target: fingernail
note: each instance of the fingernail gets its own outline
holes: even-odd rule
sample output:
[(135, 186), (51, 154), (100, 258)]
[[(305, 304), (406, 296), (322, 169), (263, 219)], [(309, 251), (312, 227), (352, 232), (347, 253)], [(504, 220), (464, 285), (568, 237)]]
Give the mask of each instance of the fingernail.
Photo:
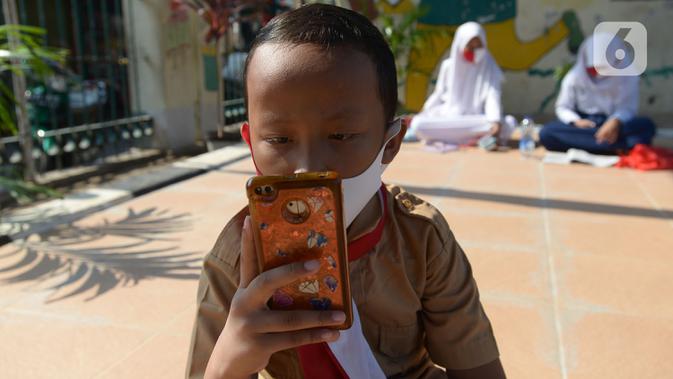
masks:
[(333, 311), (332, 316), (333, 321), (338, 322), (343, 322), (346, 320), (346, 316), (344, 312), (334, 312)]
[(334, 340), (338, 339), (339, 335), (340, 335), (338, 331), (328, 330), (321, 332), (321, 338), (324, 340)]
[(250, 221), (250, 216), (246, 216), (244, 220), (243, 229), (245, 230), (249, 229)]
[(306, 261), (304, 264), (305, 269), (309, 271), (313, 271), (318, 269), (320, 266), (320, 265), (319, 261), (315, 260), (309, 260), (311, 261)]

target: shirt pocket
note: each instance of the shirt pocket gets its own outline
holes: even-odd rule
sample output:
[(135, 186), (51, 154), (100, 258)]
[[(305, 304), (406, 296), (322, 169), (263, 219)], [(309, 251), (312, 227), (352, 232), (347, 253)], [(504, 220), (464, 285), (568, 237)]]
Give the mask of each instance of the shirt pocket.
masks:
[(384, 355), (393, 360), (403, 360), (413, 353), (420, 351), (422, 344), (422, 331), (418, 322), (403, 326), (387, 326), (379, 325), (379, 337), (378, 341), (379, 345), (379, 351)]

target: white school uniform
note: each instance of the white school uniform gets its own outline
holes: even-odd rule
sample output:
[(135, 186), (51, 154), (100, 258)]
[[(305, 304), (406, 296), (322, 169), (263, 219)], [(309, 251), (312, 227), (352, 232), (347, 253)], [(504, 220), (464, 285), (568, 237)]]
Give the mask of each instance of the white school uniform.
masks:
[[(460, 145), (488, 132), (493, 122), (500, 122), (502, 118), (501, 99), (501, 83), (503, 79), (502, 72), (493, 58), (487, 50), (485, 32), (477, 22), (469, 22), (460, 26), (456, 31), (449, 58), (442, 62), (435, 89), (426, 102), (421, 112), (412, 119), (411, 130), (418, 138), (429, 142), (438, 141)], [(479, 37), (485, 49), (483, 58), (476, 62), (469, 62), (463, 56), (463, 51), (473, 37)]]

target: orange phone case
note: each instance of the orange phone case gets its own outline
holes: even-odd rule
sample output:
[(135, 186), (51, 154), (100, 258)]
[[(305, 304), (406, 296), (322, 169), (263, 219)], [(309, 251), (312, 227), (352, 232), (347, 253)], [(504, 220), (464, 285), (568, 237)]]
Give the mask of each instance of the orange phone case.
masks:
[(258, 252), (258, 261), (262, 272), (288, 263), (316, 259), (321, 263), (320, 271), (276, 291), (270, 302), (270, 308), (275, 309), (285, 309), (342, 310), (346, 315), (346, 321), (335, 328), (342, 329), (350, 328), (352, 321), (352, 312), (346, 241), (342, 213), (341, 179), (336, 172), (319, 172), (315, 173), (303, 173), (285, 176), (259, 176), (251, 178), (247, 183), (246, 187), (255, 241)]

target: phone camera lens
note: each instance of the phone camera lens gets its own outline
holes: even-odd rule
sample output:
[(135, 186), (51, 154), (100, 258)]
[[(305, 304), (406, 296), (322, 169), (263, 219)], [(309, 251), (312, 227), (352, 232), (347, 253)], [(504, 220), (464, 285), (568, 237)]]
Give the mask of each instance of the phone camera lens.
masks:
[(254, 191), (256, 193), (254, 194), (261, 195), (262, 193), (262, 188), (260, 187), (256, 187)]
[(272, 192), (272, 190), (271, 186), (265, 186), (265, 192), (268, 194)]

